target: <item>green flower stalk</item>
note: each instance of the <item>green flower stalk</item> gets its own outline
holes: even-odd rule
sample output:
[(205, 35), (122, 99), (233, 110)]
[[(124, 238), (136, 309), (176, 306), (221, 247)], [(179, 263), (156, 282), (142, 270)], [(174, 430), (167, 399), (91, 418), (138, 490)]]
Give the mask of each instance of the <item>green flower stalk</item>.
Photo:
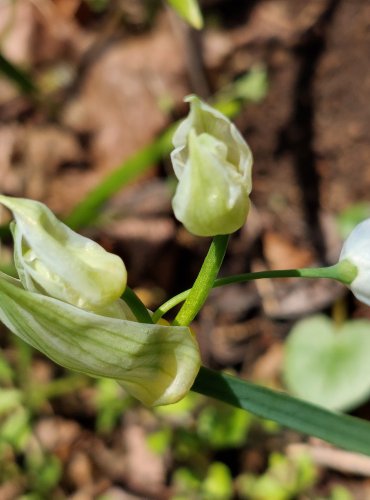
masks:
[(175, 148), (171, 155), (172, 162), (176, 176), (179, 181), (172, 203), (175, 215), (191, 233), (200, 236), (213, 236), (233, 233), (244, 225), (249, 211), (249, 197), (252, 187), (251, 173), (253, 160), (250, 149), (238, 130), (225, 116), (195, 96), (188, 96), (185, 101), (190, 102), (190, 112), (188, 116), (180, 125), (174, 135), (173, 142)]
[[(199, 370), (200, 360), (198, 345), (187, 327), (167, 326), (139, 323), (126, 303), (116, 297), (126, 285), (126, 272), (122, 261), (93, 242), (73, 232), (63, 224), (43, 205), (37, 202), (0, 196), (0, 201), (14, 212), (16, 223), (13, 230), (15, 242), (15, 258), (21, 281), (0, 273), (0, 319), (12, 332), (59, 364), (69, 369), (97, 377), (106, 377), (115, 379), (132, 395), (147, 405), (160, 405), (176, 402), (189, 391)], [(115, 280), (115, 266), (117, 266), (117, 284)], [(54, 258), (50, 258), (49, 252), (53, 252)]]

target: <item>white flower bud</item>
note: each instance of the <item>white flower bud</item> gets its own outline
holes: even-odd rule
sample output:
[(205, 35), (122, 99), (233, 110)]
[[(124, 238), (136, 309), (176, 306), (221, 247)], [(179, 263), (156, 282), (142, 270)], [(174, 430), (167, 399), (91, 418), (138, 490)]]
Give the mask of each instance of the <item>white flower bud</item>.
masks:
[(349, 287), (357, 299), (370, 306), (370, 219), (367, 219), (356, 226), (345, 241), (341, 252), (339, 262), (347, 261), (357, 268), (357, 274), (350, 281)]
[(189, 115), (180, 125), (174, 135), (173, 142), (175, 149), (171, 154), (171, 158), (175, 173), (179, 181), (175, 195), (172, 202), (175, 215), (191, 233), (200, 236), (212, 236), (231, 233), (237, 230), (245, 223), (249, 209), (249, 196), (252, 186), (251, 176), (252, 162), (252, 155), (250, 149), (235, 126), (222, 114), (205, 103), (195, 96), (190, 96), (185, 100), (190, 102), (191, 107)]
[(26, 199), (6, 197), (0, 194), (0, 202), (13, 212), (15, 219), (12, 229), (14, 240), (14, 254), (15, 264), (20, 278), (25, 289), (46, 294), (82, 308), (90, 310), (98, 310), (111, 304), (119, 298), (126, 287), (127, 275), (125, 266), (121, 259), (117, 256), (107, 252), (99, 245), (91, 240), (76, 233), (56, 218), (54, 214), (42, 203)]

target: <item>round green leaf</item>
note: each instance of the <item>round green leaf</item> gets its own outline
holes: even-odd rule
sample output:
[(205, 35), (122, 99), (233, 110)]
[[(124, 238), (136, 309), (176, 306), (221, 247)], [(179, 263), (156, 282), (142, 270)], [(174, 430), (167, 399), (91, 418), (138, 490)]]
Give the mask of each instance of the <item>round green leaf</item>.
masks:
[(359, 320), (349, 321), (338, 327), (328, 318), (322, 315), (317, 315), (297, 323), (287, 339), (284, 366), (284, 379), (289, 390), (299, 397), (334, 410), (347, 410), (366, 400), (370, 393), (370, 322), (366, 320)]

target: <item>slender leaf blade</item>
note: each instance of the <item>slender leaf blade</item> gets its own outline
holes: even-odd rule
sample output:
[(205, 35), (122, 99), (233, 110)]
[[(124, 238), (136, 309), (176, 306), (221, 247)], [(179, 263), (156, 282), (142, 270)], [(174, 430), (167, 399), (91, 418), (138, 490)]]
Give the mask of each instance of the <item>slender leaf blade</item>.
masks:
[(191, 390), (249, 411), (261, 417), (275, 421), (282, 425), (302, 433), (317, 437), (343, 448), (370, 456), (370, 422), (346, 415), (333, 412), (290, 396), (237, 378), (229, 375), (202, 367)]

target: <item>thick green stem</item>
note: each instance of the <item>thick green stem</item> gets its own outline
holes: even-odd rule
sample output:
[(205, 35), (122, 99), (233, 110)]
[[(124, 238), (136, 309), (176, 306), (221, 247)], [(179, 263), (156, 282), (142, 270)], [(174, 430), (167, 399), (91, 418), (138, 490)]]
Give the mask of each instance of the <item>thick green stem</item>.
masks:
[[(310, 278), (321, 278), (334, 279), (348, 285), (356, 278), (357, 270), (349, 261), (344, 260), (330, 267), (318, 268), (289, 269), (285, 270), (270, 270), (251, 273), (246, 273), (217, 279), (214, 281), (213, 288), (265, 278), (286, 278), (293, 277)], [(191, 290), (189, 289), (173, 297), (160, 306), (155, 312), (152, 319), (155, 323), (167, 312), (188, 298)]]
[(207, 298), (209, 293), (213, 286), (218, 273), (223, 261), (229, 240), (229, 235), (220, 235), (214, 237), (204, 262), (192, 288), (188, 292), (185, 302), (174, 320), (173, 325), (182, 326), (186, 326), (190, 324), (202, 307)]

